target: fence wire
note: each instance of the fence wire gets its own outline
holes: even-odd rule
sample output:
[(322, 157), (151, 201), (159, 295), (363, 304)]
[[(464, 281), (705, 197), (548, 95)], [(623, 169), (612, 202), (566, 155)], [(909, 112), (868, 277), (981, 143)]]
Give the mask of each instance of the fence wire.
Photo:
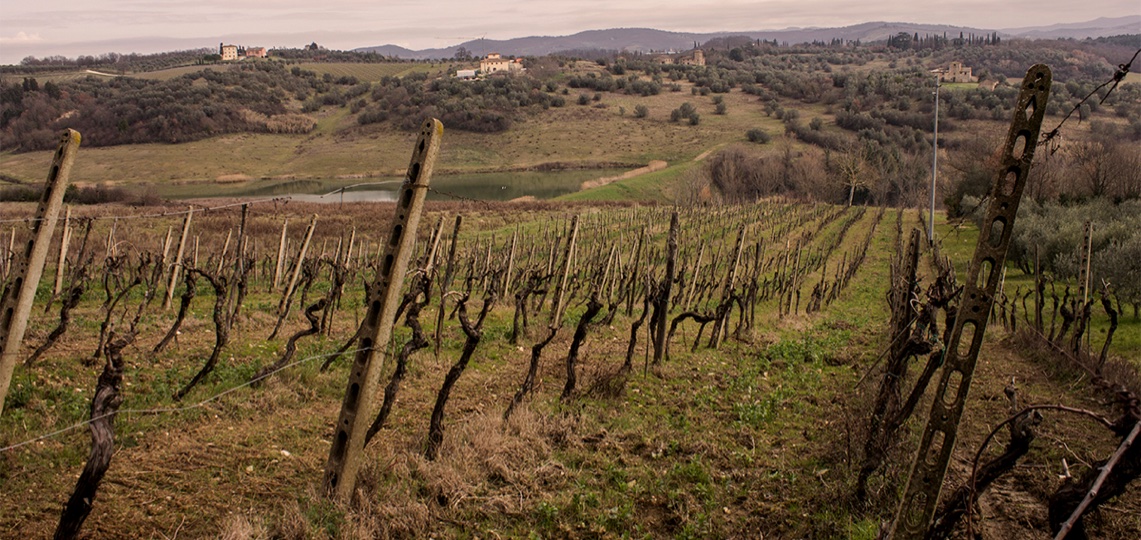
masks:
[[(1138, 49), (1127, 63), (1123, 64), (1119, 64), (1117, 69), (1112, 77), (1095, 88), (1075, 105), (1071, 109), (1054, 129), (1047, 133), (1043, 139), (1038, 142), (1038, 146), (1042, 146), (1052, 141), (1058, 137), (1061, 129), (1068, 119), (1099, 91), (1107, 87), (1110, 89), (1101, 98), (1098, 103), (1103, 103), (1121, 83), (1129, 73), (1133, 63), (1141, 53), (1141, 49)], [(1052, 153), (1057, 150), (1057, 146), (1053, 146), (1051, 152)], [(1082, 121), (1079, 114), (1079, 122)]]
[(297, 360), (251, 380), (225, 390), (201, 401), (187, 406), (146, 409), (123, 409), (92, 418), (58, 430), (54, 431), (14, 444), (0, 448), (0, 454), (15, 450), (33, 443), (53, 438), (65, 433), (81, 428), (101, 419), (121, 414), (135, 414), (146, 415), (178, 413), (200, 408), (242, 388), (255, 384), (283, 370), (314, 360), (347, 354), (351, 355), (363, 349), (354, 349), (342, 353), (336, 352), (319, 354)]

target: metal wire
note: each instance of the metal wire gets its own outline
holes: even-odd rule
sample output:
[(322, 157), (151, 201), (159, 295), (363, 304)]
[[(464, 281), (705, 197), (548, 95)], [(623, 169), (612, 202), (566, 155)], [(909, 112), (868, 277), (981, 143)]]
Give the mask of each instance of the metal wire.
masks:
[[(200, 408), (211, 402), (240, 389), (257, 383), (272, 375), (291, 367), (317, 359), (340, 355), (342, 353), (335, 352), (316, 355), (298, 360), (246, 382), (228, 389), (196, 403), (180, 407), (145, 409), (121, 409), (115, 412), (104, 414), (49, 433), (8, 446), (0, 448), (0, 453), (8, 452), (39, 441), (50, 439), (62, 434), (88, 425), (98, 420), (119, 414), (129, 413), (134, 414), (156, 414), (177, 413)], [(356, 349), (352, 351), (346, 351), (346, 354), (352, 354), (362, 349)]]

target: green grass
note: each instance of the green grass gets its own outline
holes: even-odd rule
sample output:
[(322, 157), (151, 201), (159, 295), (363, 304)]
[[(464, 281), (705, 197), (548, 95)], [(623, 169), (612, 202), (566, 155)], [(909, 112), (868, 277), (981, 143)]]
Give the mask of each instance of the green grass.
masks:
[(627, 200), (667, 202), (673, 199), (674, 187), (682, 176), (691, 169), (699, 165), (694, 162), (682, 162), (684, 163), (661, 170), (614, 182), (606, 185), (561, 196), (557, 200), (570, 201), (616, 201)]

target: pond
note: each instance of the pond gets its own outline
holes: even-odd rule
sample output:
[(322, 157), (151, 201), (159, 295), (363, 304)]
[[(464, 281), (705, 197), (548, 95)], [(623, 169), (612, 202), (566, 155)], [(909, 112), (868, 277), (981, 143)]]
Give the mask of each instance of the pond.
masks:
[[(358, 202), (393, 201), (404, 177), (386, 177), (382, 178), (354, 179), (258, 180), (236, 183), (173, 185), (160, 188), (160, 195), (168, 198), (183, 199), (209, 197), (265, 197), (288, 196), (295, 200), (307, 202)], [(623, 169), (589, 169), (542, 172), (533, 171), (456, 174), (435, 174), (431, 181), (431, 190), (428, 195), (428, 200), (449, 200), (458, 197), (481, 200), (509, 200), (530, 195), (538, 199), (549, 199), (580, 190), (582, 182), (623, 173)]]

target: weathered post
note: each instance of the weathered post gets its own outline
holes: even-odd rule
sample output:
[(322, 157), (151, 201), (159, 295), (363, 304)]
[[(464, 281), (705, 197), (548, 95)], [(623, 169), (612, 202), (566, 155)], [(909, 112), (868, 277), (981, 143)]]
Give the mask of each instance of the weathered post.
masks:
[(276, 325), (268, 339), (272, 339), (276, 336), (289, 312), (292, 301), (292, 296), (301, 274), (305, 259), (315, 228), (318, 219), (318, 215), (314, 214), (306, 231), (304, 239), (301, 246), (289, 281), (283, 293), (277, 312), (278, 317)]
[(3, 270), (2, 277), (3, 281), (6, 281), (11, 273), (12, 266), (15, 256), (15, 236), (16, 230), (14, 226), (10, 231), (8, 246), (3, 255), (0, 259), (0, 263), (3, 263)]
[(222, 249), (219, 257), (217, 267), (215, 273), (217, 275), (221, 275), (222, 270), (224, 262), (226, 261), (226, 257), (231, 240), (233, 231), (232, 229), (229, 229)]
[(115, 235), (117, 230), (118, 218), (112, 220), (112, 225), (108, 233), (106, 244), (106, 253), (108, 257), (113, 257), (117, 255), (117, 249), (115, 239)]
[(388, 343), (400, 299), (403, 280), (413, 249), (423, 204), (443, 133), (443, 125), (437, 119), (429, 119), (422, 126), (398, 200), (389, 238), (383, 249), (384, 253), (377, 277), (369, 289), (369, 307), (361, 328), (360, 346), (355, 354), (324, 475), (324, 487), (328, 495), (346, 503), (350, 501), (354, 491), (367, 431), (376, 413), (374, 400), (384, 365), (384, 346)]
[(171, 266), (171, 274), (163, 304), (163, 309), (168, 310), (171, 306), (174, 290), (177, 284), (179, 273), (183, 265), (183, 260), (193, 211), (193, 207), (189, 207), (183, 225), (182, 231), (180, 235), (179, 244), (176, 257)]
[(451, 237), (448, 259), (443, 279), (440, 284), (440, 293), (441, 299), (437, 314), (436, 325), (434, 331), (434, 356), (438, 359), (440, 351), (442, 330), (446, 309), (444, 300), (447, 290), (450, 286), (454, 275), (456, 254), (458, 239), (463, 220), (461, 215), (457, 215), (455, 219), (453, 233)]
[(11, 279), (0, 293), (0, 413), (3, 413), (3, 402), (7, 393), (32, 306), (61, 206), (71, 170), (81, 139), (80, 132), (68, 129), (63, 133), (48, 174), (35, 217), (31, 223), (31, 238), (20, 252), (14, 258), (10, 273)]
[(570, 232), (564, 253), (562, 267), (559, 273), (561, 275), (550, 314), (549, 327), (554, 328), (561, 327), (564, 306), (564, 300), (567, 288), (572, 259), (574, 252), (578, 229), (578, 215), (572, 217)]
[(511, 278), (514, 268), (514, 262), (517, 244), (518, 230), (513, 232), (511, 241), (506, 270), (504, 277), (503, 289), (503, 295), (507, 296), (510, 294)]
[(69, 206), (66, 210), (63, 233), (61, 238), (60, 247), (53, 287), (53, 298), (59, 295), (62, 289), (62, 284), (65, 264), (71, 235), (70, 221), (71, 210)]
[(668, 318), (671, 288), (676, 276), (676, 262), (678, 246), (678, 237), (679, 219), (677, 210), (672, 213), (667, 242), (667, 248), (668, 252), (666, 264), (666, 274), (659, 293), (658, 302), (659, 316), (656, 321), (657, 325), (653, 348), (653, 365), (659, 365), (665, 353), (666, 343), (666, 325)]
[[(1030, 169), (1048, 99), (1052, 76), (1048, 66), (1039, 64), (1030, 68), (1023, 82), (992, 190), (992, 197), (980, 233), (960, 306), (944, 354), (945, 363), (919, 447), (915, 455), (904, 496), (896, 513), (890, 536), (893, 540), (918, 540), (926, 537), (928, 526), (935, 512), (946, 471), (955, 445), (957, 432), (990, 313), (1006, 256), (1016, 215)], [(965, 330), (970, 344), (965, 352), (959, 349)]]
[(273, 290), (277, 290), (280, 286), (281, 277), (286, 249), (286, 245), (288, 218), (286, 218), (283, 222), (279, 243), (278, 253), (275, 267), (273, 283)]
[(168, 260), (169, 255), (169, 249), (171, 245), (172, 240), (173, 228), (169, 226), (163, 242), (162, 247), (162, 257), (160, 260), (160, 262)]

